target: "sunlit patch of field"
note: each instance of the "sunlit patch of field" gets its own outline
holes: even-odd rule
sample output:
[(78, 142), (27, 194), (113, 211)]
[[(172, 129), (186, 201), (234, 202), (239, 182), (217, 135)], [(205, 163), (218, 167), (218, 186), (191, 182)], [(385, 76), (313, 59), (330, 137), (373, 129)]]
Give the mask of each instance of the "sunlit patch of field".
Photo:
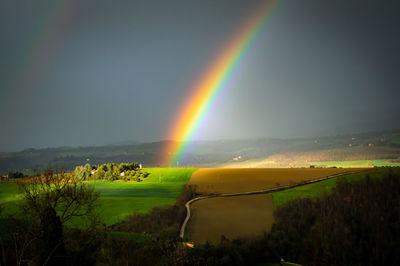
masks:
[(206, 240), (214, 244), (219, 244), (222, 235), (229, 239), (233, 239), (239, 237), (250, 237), (260, 235), (264, 232), (269, 231), (273, 222), (273, 211), (272, 200), (269, 194), (260, 194), (258, 195), (251, 195), (228, 197), (217, 197), (200, 200), (192, 204), (193, 215), (187, 230), (187, 234), (188, 240), (197, 243), (201, 243)]
[[(106, 225), (110, 225), (120, 221), (135, 212), (140, 213), (146, 213), (156, 206), (165, 206), (175, 204), (176, 198), (181, 192), (182, 188), (189, 180), (191, 175), (197, 169), (191, 168), (147, 168), (142, 170), (151, 174), (141, 182), (123, 182), (101, 181), (89, 181), (84, 183), (95, 187), (95, 191), (101, 193), (98, 200), (99, 212)], [(7, 183), (0, 183), (0, 204), (3, 208), (1, 215), (14, 213), (17, 209), (17, 207), (23, 197), (18, 190), (18, 185), (12, 181)], [(71, 223), (77, 226), (82, 223), (81, 219), (77, 219)], [(24, 182), (30, 182), (27, 178)]]
[(236, 193), (254, 191), (264, 190), (282, 186), (292, 185), (333, 175), (353, 171), (357, 171), (362, 169), (329, 168), (265, 168), (250, 169), (244, 168), (236, 169), (214, 168), (208, 169), (200, 169), (194, 172), (189, 182), (189, 184), (198, 186), (197, 187), (198, 192), (206, 194), (213, 193)]
[(346, 161), (332, 161), (316, 162), (312, 162), (309, 164), (318, 165), (322, 165), (328, 167), (337, 167), (356, 168), (361, 168), (359, 167), (367, 168), (376, 166), (379, 167), (393, 167), (400, 166), (400, 162), (392, 162), (393, 159), (382, 159), (378, 160), (366, 160)]
[(331, 193), (336, 184), (339, 179), (344, 178), (350, 182), (357, 181), (363, 179), (367, 175), (371, 178), (380, 178), (391, 170), (394, 171), (399, 171), (398, 167), (393, 169), (383, 168), (377, 168), (375, 169), (371, 169), (367, 171), (354, 173), (326, 180), (319, 182), (296, 187), (285, 190), (272, 193), (271, 196), (273, 200), (274, 208), (278, 206), (282, 205), (289, 201), (297, 199), (305, 198), (309, 198), (314, 199), (319, 197), (323, 195)]
[(22, 199), (22, 196), (23, 195), (19, 194), (18, 186), (16, 183), (8, 182), (6, 183), (0, 183), (0, 205), (2, 209), (1, 215), (10, 214), (16, 211), (18, 202)]
[(146, 213), (156, 206), (166, 206), (175, 204), (176, 198), (180, 193), (183, 187), (189, 180), (191, 175), (197, 169), (193, 168), (147, 168), (142, 171), (151, 174), (141, 182), (114, 182), (110, 181), (100, 182), (89, 182), (95, 186), (95, 190), (100, 193), (99, 202), (102, 217), (107, 225), (111, 225), (124, 219), (135, 212), (140, 213)]

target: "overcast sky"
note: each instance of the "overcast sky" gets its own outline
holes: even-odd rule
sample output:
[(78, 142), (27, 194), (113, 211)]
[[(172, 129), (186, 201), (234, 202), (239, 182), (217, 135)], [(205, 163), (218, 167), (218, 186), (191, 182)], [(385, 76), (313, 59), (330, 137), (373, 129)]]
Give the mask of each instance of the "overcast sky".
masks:
[[(0, 6), (0, 151), (14, 151), (30, 147), (81, 146), (109, 144), (127, 140), (142, 141), (156, 141), (165, 139), (169, 128), (196, 80), (259, 5), (260, 1), (226, 0), (172, 1), (47, 0), (2, 0)], [(400, 1), (302, 0), (287, 0), (281, 2), (241, 63), (229, 86), (211, 109), (212, 114), (207, 116), (195, 139), (215, 139), (265, 137), (303, 137), (400, 128)]]

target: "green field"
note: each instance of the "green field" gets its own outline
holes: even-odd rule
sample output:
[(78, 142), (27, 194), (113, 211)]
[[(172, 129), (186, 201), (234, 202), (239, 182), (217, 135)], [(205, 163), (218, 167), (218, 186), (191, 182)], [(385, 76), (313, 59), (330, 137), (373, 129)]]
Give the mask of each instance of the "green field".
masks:
[(123, 218), (136, 212), (146, 213), (154, 207), (158, 206), (173, 205), (182, 188), (189, 180), (191, 175), (196, 169), (189, 168), (155, 168), (151, 169), (144, 169), (144, 171), (150, 173), (149, 177), (140, 183), (130, 182), (88, 182), (94, 184), (96, 191), (101, 192), (99, 202), (102, 207), (102, 214), (107, 225), (113, 224), (123, 219)]
[[(87, 182), (87, 184), (94, 185), (96, 191), (100, 192), (100, 196), (98, 202), (100, 206), (99, 210), (107, 225), (113, 224), (123, 219), (134, 212), (138, 212), (145, 213), (149, 211), (154, 207), (158, 206), (173, 205), (182, 188), (189, 180), (191, 174), (197, 169), (191, 168), (152, 168), (143, 170), (151, 174), (145, 180), (139, 183), (133, 182), (113, 182), (109, 181), (99, 182)], [(18, 189), (16, 183), (0, 183), (0, 202), (4, 207), (4, 213), (11, 213), (15, 211), (17, 203), (21, 199), (21, 195), (18, 195)]]
[(18, 187), (16, 183), (0, 183), (0, 203), (3, 209), (1, 214), (9, 214), (15, 212), (17, 204), (22, 197), (23, 196), (18, 193)]
[(393, 159), (381, 159), (379, 160), (367, 160), (347, 161), (334, 161), (314, 162), (310, 162), (309, 164), (318, 166), (335, 167), (341, 167), (345, 168), (352, 167), (372, 167), (376, 166), (379, 167), (390, 166), (388, 167), (399, 166), (400, 168), (400, 163), (394, 163), (386, 162)]
[[(294, 199), (305, 198), (316, 198), (325, 194), (329, 193), (336, 185), (337, 179), (345, 177), (336, 177), (323, 181), (311, 184), (301, 186), (277, 192), (271, 194), (273, 202), (274, 208)], [(354, 181), (362, 179), (367, 174), (372, 178), (376, 178), (380, 177), (389, 170), (381, 168), (379, 169), (372, 169), (367, 171), (356, 173), (351, 174), (344, 176), (350, 181)]]
[(396, 137), (391, 139), (391, 143), (395, 144), (400, 145), (400, 137)]

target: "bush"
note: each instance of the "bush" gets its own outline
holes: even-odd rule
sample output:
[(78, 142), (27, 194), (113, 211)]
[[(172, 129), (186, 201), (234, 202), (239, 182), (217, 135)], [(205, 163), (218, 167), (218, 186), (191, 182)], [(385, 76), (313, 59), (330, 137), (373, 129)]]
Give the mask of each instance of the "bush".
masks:
[(112, 181), (117, 180), (134, 181), (139, 182), (144, 180), (149, 174), (145, 172), (141, 172), (140, 165), (136, 163), (123, 163), (119, 164), (109, 163), (110, 164), (99, 165), (101, 166), (87, 164), (84, 166), (77, 166), (74, 171), (75, 177), (80, 180), (103, 180)]
[(21, 172), (15, 171), (17, 172), (9, 172), (8, 174), (8, 178), (10, 179), (23, 178), (24, 176), (25, 175)]

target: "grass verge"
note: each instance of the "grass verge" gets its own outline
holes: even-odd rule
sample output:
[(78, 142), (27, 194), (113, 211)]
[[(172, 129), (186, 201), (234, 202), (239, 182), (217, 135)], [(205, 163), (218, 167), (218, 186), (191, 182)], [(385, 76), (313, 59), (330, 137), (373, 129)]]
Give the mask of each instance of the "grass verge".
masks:
[(354, 173), (343, 176), (333, 178), (323, 181), (306, 185), (293, 188), (285, 190), (272, 193), (271, 195), (273, 202), (274, 209), (278, 206), (282, 205), (289, 201), (296, 199), (306, 198), (310, 198), (314, 199), (328, 193), (330, 193), (335, 186), (338, 179), (346, 177), (350, 181), (355, 181), (365, 177), (367, 173), (371, 178), (375, 178), (382, 177), (383, 174), (389, 170), (385, 168), (378, 168), (356, 173)]
[(311, 162), (308, 164), (320, 166), (323, 165), (327, 167), (341, 167), (346, 168), (353, 167), (375, 167), (373, 166), (380, 167), (391, 167), (400, 166), (400, 163), (393, 163), (387, 162), (394, 159), (381, 159), (379, 160), (366, 160), (346, 161), (333, 161), (315, 162)]

